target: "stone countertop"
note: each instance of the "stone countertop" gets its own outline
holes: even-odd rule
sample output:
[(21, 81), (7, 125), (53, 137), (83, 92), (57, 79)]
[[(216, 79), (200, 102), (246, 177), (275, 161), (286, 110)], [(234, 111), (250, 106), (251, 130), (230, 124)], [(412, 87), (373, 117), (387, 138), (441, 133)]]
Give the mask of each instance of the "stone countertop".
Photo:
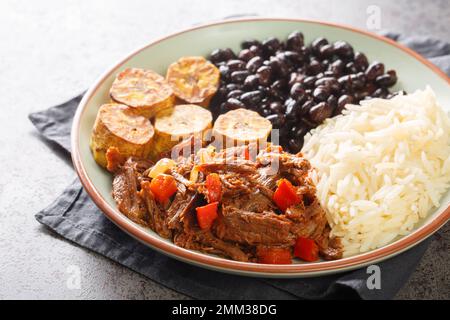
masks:
[[(448, 30), (450, 7), (446, 0), (430, 0), (425, 2), (400, 0), (394, 1), (368, 0), (356, 1), (242, 1), (238, 0), (224, 1), (156, 1), (59, 1), (43, 0), (38, 2), (3, 0), (0, 4), (0, 73), (0, 100), (3, 104), (0, 119), (1, 171), (0, 182), (0, 298), (37, 299), (50, 298), (79, 299), (158, 299), (187, 298), (103, 257), (62, 239), (37, 223), (33, 215), (52, 201), (75, 176), (70, 162), (52, 145), (42, 140), (27, 118), (28, 114), (65, 101), (86, 89), (103, 70), (133, 49), (155, 38), (194, 24), (237, 14), (250, 14), (317, 19), (348, 24), (367, 30), (368, 15), (375, 5), (380, 14), (381, 28), (408, 34), (432, 35), (450, 42)], [(416, 298), (421, 299), (450, 299), (449, 267), (450, 225), (448, 224), (436, 234), (424, 258), (411, 278), (397, 295), (398, 299)], [(81, 284), (79, 289), (70, 286), (70, 275), (74, 266), (80, 270)]]

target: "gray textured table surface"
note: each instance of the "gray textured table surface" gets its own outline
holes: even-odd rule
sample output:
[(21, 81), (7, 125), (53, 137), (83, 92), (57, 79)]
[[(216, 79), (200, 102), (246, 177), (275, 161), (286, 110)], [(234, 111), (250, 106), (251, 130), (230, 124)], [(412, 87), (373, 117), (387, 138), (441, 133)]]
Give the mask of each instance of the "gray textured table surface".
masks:
[[(184, 297), (98, 255), (83, 249), (52, 234), (35, 221), (34, 214), (53, 200), (74, 177), (71, 163), (67, 161), (40, 138), (27, 118), (27, 114), (62, 102), (87, 88), (104, 69), (131, 50), (154, 38), (194, 24), (240, 13), (318, 19), (344, 23), (367, 29), (368, 6), (374, 4), (380, 9), (381, 28), (406, 33), (431, 35), (449, 41), (450, 6), (448, 1), (299, 1), (247, 1), (237, 0), (216, 2), (212, 1), (114, 1), (33, 1), (1, 0), (0, 5), (0, 99), (1, 103), (0, 126), (0, 298), (38, 298), (141, 299), (180, 298)], [(412, 277), (398, 294), (397, 298), (450, 298), (449, 256), (450, 228), (449, 223), (433, 237), (432, 244)], [(79, 289), (69, 285), (73, 265), (81, 271), (81, 285)]]

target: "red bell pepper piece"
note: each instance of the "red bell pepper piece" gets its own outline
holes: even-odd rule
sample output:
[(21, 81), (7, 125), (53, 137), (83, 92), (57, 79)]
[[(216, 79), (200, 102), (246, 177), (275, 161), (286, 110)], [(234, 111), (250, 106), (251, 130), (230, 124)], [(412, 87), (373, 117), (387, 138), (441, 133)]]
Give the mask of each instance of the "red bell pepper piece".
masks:
[(150, 185), (150, 189), (153, 194), (158, 202), (164, 205), (177, 190), (177, 185), (175, 180), (172, 176), (165, 174), (160, 174), (151, 181)]
[(201, 207), (197, 207), (196, 209), (197, 217), (197, 221), (201, 229), (205, 230), (210, 229), (214, 221), (218, 216), (217, 212), (218, 206), (218, 202), (214, 202), (207, 205)]
[(216, 173), (212, 173), (208, 175), (207, 174), (206, 181), (207, 195), (207, 199), (209, 203), (215, 202), (219, 202), (221, 200), (222, 194), (222, 186), (220, 178), (218, 174)]
[(244, 152), (243, 156), (244, 154), (244, 159), (246, 160), (250, 160), (250, 153), (249, 146), (247, 146), (244, 148)]
[(277, 205), (283, 212), (288, 208), (293, 205), (295, 205), (301, 202), (301, 196), (297, 195), (295, 187), (286, 179), (280, 179), (278, 182), (278, 186), (273, 196), (273, 200)]
[(299, 237), (296, 242), (294, 249), (294, 255), (299, 258), (306, 261), (311, 262), (318, 260), (319, 256), (318, 254), (319, 250), (318, 246), (315, 242), (314, 240), (308, 238), (300, 237)]
[(290, 250), (285, 248), (270, 248), (260, 247), (257, 250), (258, 263), (269, 264), (290, 264), (292, 263), (292, 259)]

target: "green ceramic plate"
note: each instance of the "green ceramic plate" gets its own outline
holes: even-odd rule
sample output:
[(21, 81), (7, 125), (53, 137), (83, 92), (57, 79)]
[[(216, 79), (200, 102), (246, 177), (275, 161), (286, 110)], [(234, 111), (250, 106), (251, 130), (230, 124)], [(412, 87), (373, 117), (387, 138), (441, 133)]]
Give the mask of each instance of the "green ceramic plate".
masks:
[(73, 161), (78, 174), (85, 188), (99, 208), (116, 224), (126, 232), (145, 244), (165, 254), (189, 263), (216, 270), (244, 275), (271, 277), (303, 277), (344, 271), (375, 263), (393, 256), (415, 245), (429, 236), (447, 222), (450, 216), (450, 196), (448, 192), (441, 200), (441, 206), (432, 212), (410, 235), (397, 239), (389, 245), (367, 253), (335, 261), (323, 261), (312, 263), (298, 263), (290, 265), (268, 265), (239, 262), (180, 248), (148, 229), (143, 228), (130, 221), (117, 210), (111, 195), (111, 175), (96, 164), (89, 149), (89, 139), (99, 106), (109, 100), (108, 92), (116, 73), (126, 67), (149, 68), (164, 75), (168, 65), (182, 56), (193, 55), (207, 56), (213, 49), (227, 47), (238, 50), (241, 41), (250, 38), (262, 39), (273, 36), (283, 39), (293, 30), (299, 30), (304, 33), (306, 43), (321, 35), (331, 40), (346, 40), (357, 50), (366, 53), (370, 61), (377, 60), (384, 62), (387, 68), (396, 70), (400, 79), (394, 89), (402, 89), (411, 92), (429, 85), (435, 90), (440, 104), (450, 109), (450, 82), (447, 76), (420, 56), (388, 39), (353, 28), (321, 22), (289, 19), (276, 19), (260, 18), (226, 21), (200, 26), (174, 34), (153, 42), (124, 58), (104, 73), (91, 87), (82, 100), (77, 110), (72, 130), (72, 139)]

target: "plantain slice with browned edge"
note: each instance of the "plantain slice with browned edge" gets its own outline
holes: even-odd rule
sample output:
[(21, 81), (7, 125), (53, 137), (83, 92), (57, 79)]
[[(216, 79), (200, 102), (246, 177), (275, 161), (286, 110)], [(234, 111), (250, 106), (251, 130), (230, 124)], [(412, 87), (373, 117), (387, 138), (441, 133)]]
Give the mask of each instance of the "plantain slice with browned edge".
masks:
[(218, 68), (204, 58), (199, 56), (193, 56), (191, 57), (183, 57), (169, 66), (166, 77), (167, 81), (178, 98), (187, 103), (200, 105), (206, 107), (208, 106), (210, 100), (217, 90), (219, 85), (220, 75)]
[(118, 74), (115, 79), (110, 90), (110, 97), (116, 102), (127, 105), (134, 110), (137, 114), (150, 118), (154, 117), (156, 114), (170, 110), (173, 106), (175, 101), (175, 97), (171, 88), (164, 78), (160, 75), (153, 71), (137, 68), (127, 68)]
[(125, 105), (119, 104), (104, 104), (99, 109), (92, 133), (90, 143), (90, 147), (96, 162), (103, 167), (107, 167), (106, 151), (111, 147), (115, 147), (120, 155), (126, 158), (132, 156), (143, 158), (147, 158), (151, 149), (154, 134), (154, 130), (150, 120), (143, 116), (135, 114), (131, 108)]
[(204, 139), (209, 130), (212, 126), (212, 115), (210, 111), (200, 106), (188, 104), (174, 106), (173, 113), (156, 117), (154, 123), (155, 130), (154, 145), (151, 151), (151, 157), (154, 161), (163, 153), (169, 151), (177, 144), (181, 141), (193, 136), (199, 139)]
[(214, 144), (222, 143), (222, 148), (226, 148), (236, 146), (247, 144), (254, 142), (261, 144), (266, 142), (268, 137), (271, 132), (272, 128), (271, 122), (258, 114), (259, 113), (241, 108), (239, 109), (233, 110), (219, 116), (214, 125), (212, 134), (215, 140)]

